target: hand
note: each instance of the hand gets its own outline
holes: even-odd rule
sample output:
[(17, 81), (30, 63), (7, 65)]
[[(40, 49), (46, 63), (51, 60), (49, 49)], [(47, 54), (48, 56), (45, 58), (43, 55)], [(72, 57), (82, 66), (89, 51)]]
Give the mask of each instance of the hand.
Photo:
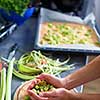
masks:
[(27, 91), (31, 99), (32, 100), (48, 100), (45, 98), (41, 97), (34, 92), (33, 93), (33, 89), (32, 91), (33, 87), (41, 81), (40, 79), (36, 79), (34, 80), (30, 83), (30, 84), (27, 89)]
[(30, 94), (31, 100), (77, 100), (77, 96), (76, 98), (75, 93), (70, 91), (63, 88), (58, 88), (60, 89), (56, 89), (48, 92), (43, 92), (38, 95), (36, 95), (33, 91), (29, 90), (28, 92), (29, 96)]
[(65, 82), (63, 78), (61, 78), (61, 79), (49, 74), (44, 73), (40, 75), (37, 77), (37, 79), (44, 80), (50, 84), (52, 84), (54, 87), (59, 88), (64, 88), (64, 86)]

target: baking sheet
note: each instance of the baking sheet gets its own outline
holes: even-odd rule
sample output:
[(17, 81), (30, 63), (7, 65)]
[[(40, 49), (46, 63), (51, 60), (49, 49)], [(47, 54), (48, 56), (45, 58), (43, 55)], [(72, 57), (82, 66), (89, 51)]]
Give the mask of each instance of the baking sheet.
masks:
[(75, 52), (86, 53), (96, 54), (100, 53), (100, 47), (88, 45), (80, 44), (70, 44), (66, 45), (68, 44), (61, 46), (50, 45), (48, 44), (49, 45), (44, 45), (40, 44), (40, 35), (39, 33), (41, 28), (41, 24), (45, 22), (55, 22), (53, 21), (58, 22), (65, 22), (63, 23), (68, 22), (72, 22), (82, 24), (87, 24), (91, 26), (91, 27), (93, 26), (93, 28), (95, 32), (97, 37), (98, 37), (98, 42), (100, 39), (100, 37), (94, 26), (92, 25), (90, 25), (92, 24), (88, 22), (87, 19), (89, 20), (88, 16), (85, 20), (83, 20), (79, 17), (71, 16), (67, 15), (57, 12), (53, 11), (43, 8), (42, 8), (40, 12), (38, 24), (39, 25), (38, 27), (36, 36), (35, 41), (34, 48), (40, 50), (45, 50), (60, 51), (74, 52), (77, 53)]

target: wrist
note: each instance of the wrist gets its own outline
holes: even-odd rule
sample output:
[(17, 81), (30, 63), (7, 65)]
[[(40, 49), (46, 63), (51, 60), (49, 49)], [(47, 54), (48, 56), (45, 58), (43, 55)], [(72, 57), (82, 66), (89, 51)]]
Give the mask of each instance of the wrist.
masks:
[(74, 92), (73, 94), (71, 91), (70, 98), (72, 100), (83, 100), (80, 96), (80, 94)]
[(63, 87), (64, 88), (68, 89), (68, 90), (72, 89), (76, 86), (76, 82), (74, 78), (73, 80), (70, 75), (62, 79)]
[[(66, 94), (68, 98), (68, 100), (81, 100), (78, 94), (76, 93), (72, 90), (66, 90)], [(66, 100), (67, 100), (67, 99), (66, 98)]]
[(63, 78), (62, 79), (62, 84), (63, 88), (65, 88), (69, 90), (70, 88), (70, 79), (67, 77)]

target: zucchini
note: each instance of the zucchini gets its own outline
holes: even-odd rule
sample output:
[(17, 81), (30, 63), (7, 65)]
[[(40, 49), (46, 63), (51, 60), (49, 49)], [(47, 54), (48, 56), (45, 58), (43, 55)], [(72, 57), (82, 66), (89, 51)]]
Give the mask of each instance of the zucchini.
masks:
[(20, 63), (19, 65), (18, 63), (18, 67), (17, 67), (20, 72), (25, 73), (29, 73), (36, 74), (41, 73), (41, 69), (33, 68), (27, 66)]

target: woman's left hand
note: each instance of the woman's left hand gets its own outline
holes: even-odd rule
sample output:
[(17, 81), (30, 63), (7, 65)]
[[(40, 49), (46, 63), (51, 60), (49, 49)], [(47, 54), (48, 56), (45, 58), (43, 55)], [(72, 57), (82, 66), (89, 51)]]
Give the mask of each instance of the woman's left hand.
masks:
[(63, 88), (58, 88), (60, 89), (55, 89), (51, 91), (45, 92), (43, 92), (38, 95), (37, 95), (31, 91), (28, 91), (28, 93), (30, 96), (32, 100), (77, 100), (77, 96), (76, 98), (75, 93), (70, 91)]

